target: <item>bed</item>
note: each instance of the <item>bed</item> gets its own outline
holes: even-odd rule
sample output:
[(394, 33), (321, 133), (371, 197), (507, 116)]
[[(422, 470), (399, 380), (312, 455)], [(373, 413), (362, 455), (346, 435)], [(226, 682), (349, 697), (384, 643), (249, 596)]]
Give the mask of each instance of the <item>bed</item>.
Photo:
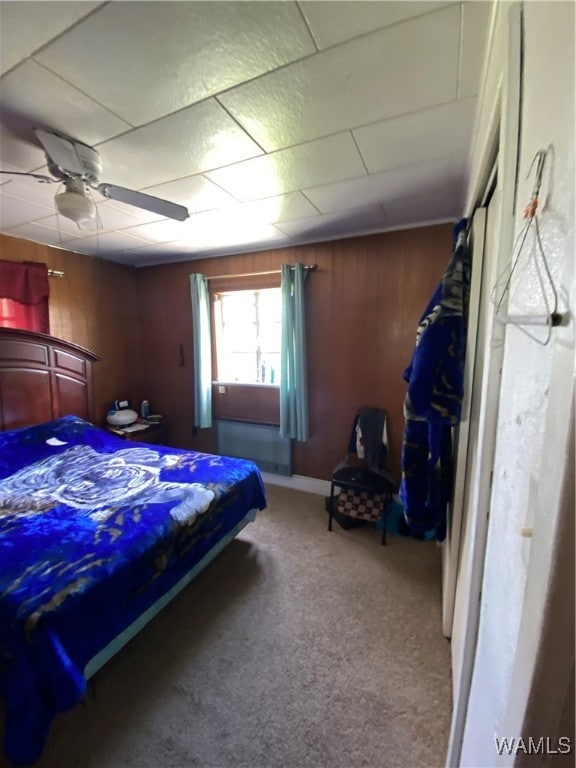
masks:
[[(33, 763), (40, 756), (54, 716), (78, 703), (86, 691), (87, 680), (208, 564), (266, 504), (261, 474), (253, 462), (172, 448), (128, 442), (93, 424), (91, 367), (96, 358), (83, 349), (43, 335), (0, 330), (0, 559), (0, 691), (6, 703), (4, 751), (13, 764)], [(30, 399), (38, 385), (43, 393), (43, 400)], [(74, 412), (68, 414), (66, 393), (70, 393)]]

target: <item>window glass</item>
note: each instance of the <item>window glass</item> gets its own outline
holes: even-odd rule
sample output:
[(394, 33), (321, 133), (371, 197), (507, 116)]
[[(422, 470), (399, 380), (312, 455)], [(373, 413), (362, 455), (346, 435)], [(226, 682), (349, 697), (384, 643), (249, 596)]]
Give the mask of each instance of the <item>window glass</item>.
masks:
[(281, 314), (281, 288), (267, 288), (265, 289), (236, 291), (216, 293), (214, 299), (215, 339), (216, 343), (217, 377), (219, 381), (253, 384), (257, 383), (278, 385), (280, 372)]

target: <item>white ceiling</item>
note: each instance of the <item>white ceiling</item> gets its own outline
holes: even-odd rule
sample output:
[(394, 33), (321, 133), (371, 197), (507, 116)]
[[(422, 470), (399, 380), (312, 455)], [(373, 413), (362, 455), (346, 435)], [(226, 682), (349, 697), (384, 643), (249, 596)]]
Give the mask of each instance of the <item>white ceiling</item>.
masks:
[(100, 180), (135, 189), (185, 205), (191, 216), (182, 223), (96, 196), (102, 227), (98, 234), (81, 231), (71, 221), (56, 215), (53, 201), (59, 185), (41, 184), (31, 177), (0, 174), (0, 231), (14, 236), (137, 266), (317, 241), (459, 218), (462, 214), (468, 159), (491, 2), (413, 2), (408, 0), (183, 2), (20, 2), (0, 1), (0, 170), (46, 172), (45, 157), (32, 129), (39, 127), (56, 130), (98, 148), (105, 169)]

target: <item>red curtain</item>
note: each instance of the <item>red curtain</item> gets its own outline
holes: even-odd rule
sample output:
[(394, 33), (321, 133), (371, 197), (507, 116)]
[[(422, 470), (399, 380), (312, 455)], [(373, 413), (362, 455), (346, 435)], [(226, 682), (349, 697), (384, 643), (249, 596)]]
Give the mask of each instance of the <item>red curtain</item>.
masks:
[(46, 264), (36, 263), (23, 263), (0, 260), (0, 326), (27, 330), (49, 334), (49, 293), (48, 270)]

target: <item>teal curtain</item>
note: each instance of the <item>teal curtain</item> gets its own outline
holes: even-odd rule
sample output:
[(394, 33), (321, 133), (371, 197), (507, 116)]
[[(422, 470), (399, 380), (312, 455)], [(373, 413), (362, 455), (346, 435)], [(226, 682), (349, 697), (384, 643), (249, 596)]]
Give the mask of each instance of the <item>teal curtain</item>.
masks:
[(307, 270), (303, 264), (299, 263), (293, 267), (282, 264), (281, 271), (282, 318), (281, 341), (280, 419), (280, 435), (285, 438), (291, 438), (301, 441), (306, 441), (309, 435), (308, 426), (308, 396), (304, 286)]
[(193, 334), (194, 384), (194, 426), (203, 428), (212, 426), (212, 369), (210, 303), (208, 281), (203, 275), (195, 273), (190, 275), (191, 300), (192, 306)]

